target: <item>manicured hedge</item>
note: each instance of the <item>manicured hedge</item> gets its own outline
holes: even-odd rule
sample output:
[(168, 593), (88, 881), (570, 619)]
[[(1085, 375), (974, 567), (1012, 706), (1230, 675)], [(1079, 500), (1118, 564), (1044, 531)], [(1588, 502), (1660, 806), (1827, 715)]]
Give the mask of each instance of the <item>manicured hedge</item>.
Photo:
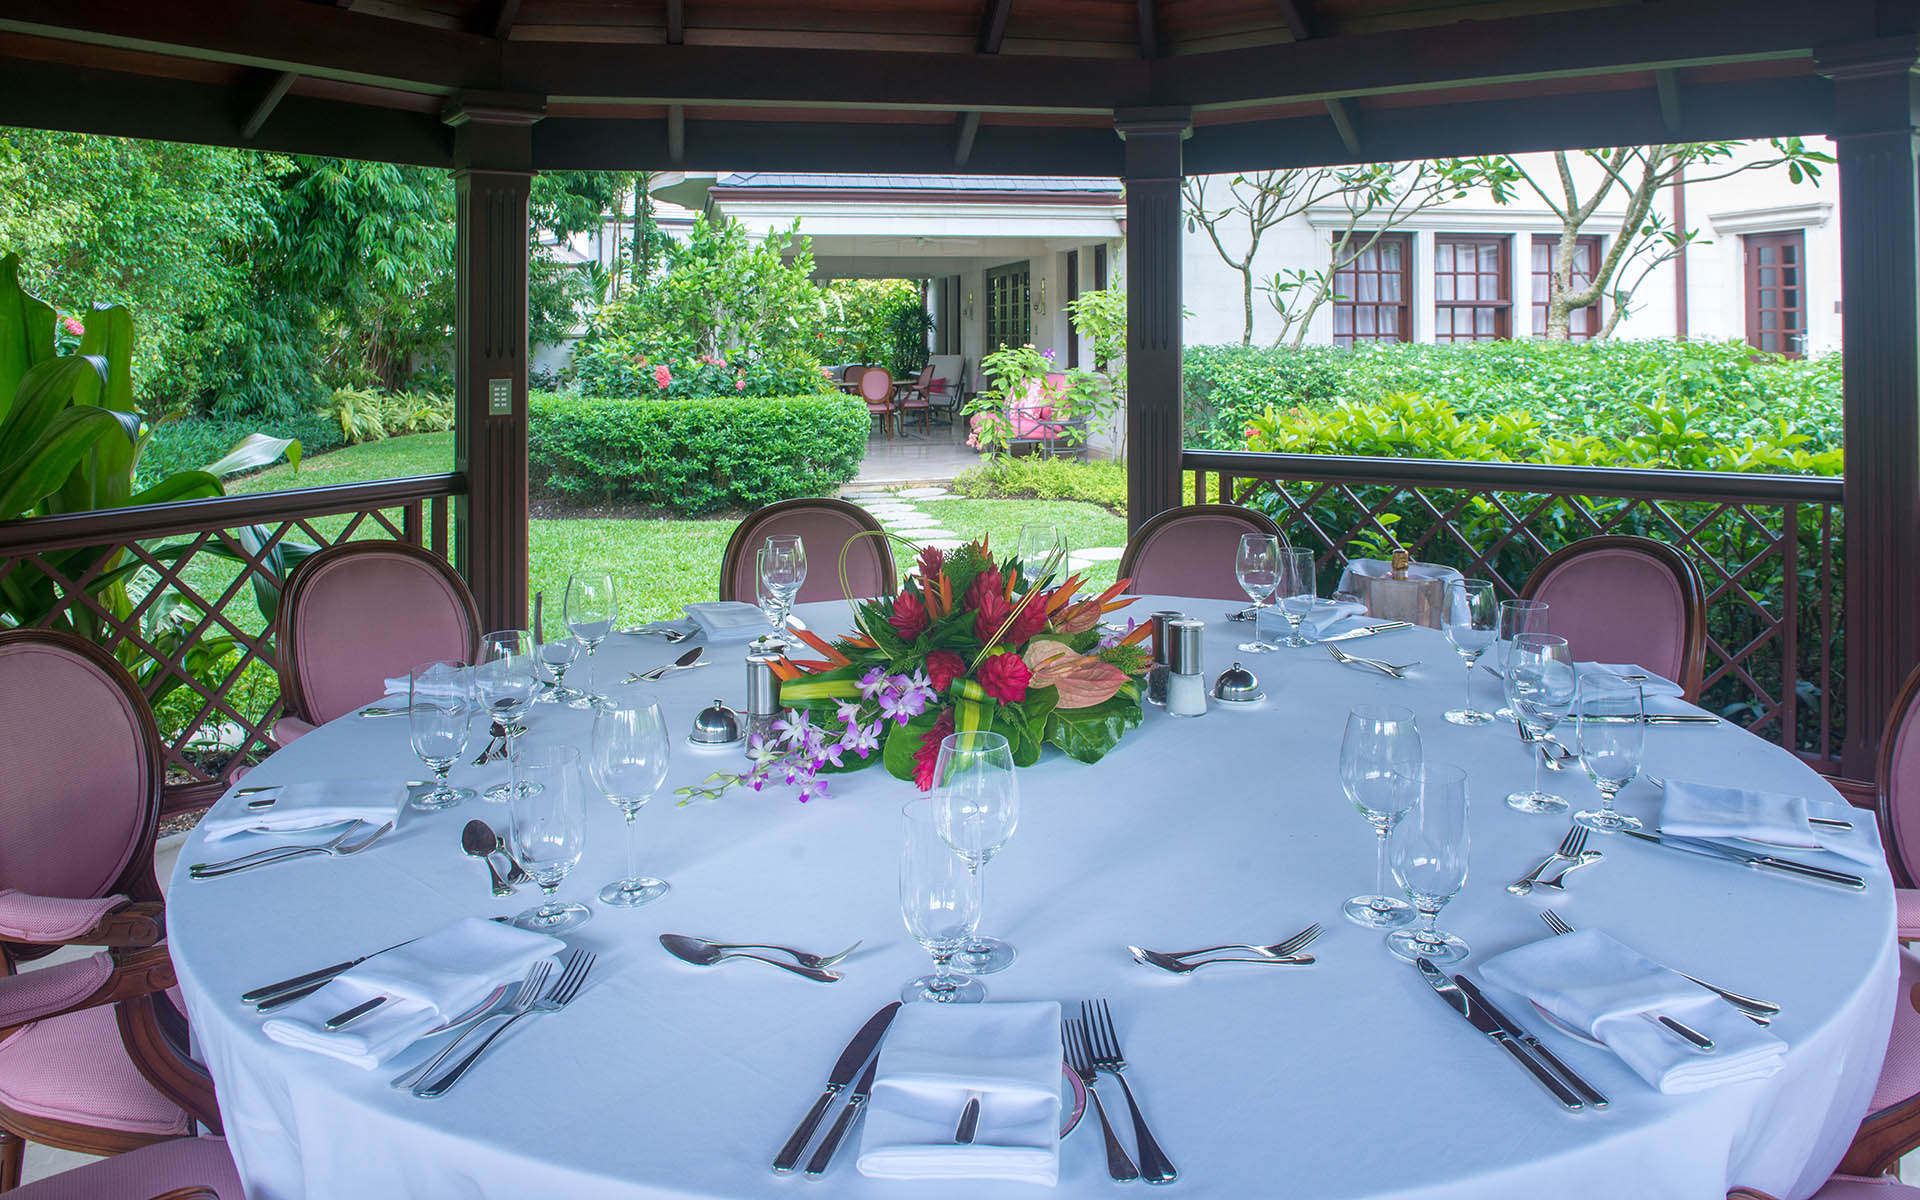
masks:
[(621, 501), (689, 515), (725, 510), (747, 510), (782, 499), (829, 494), (856, 475), (865, 451), (870, 418), (859, 399), (843, 395), (744, 398), (632, 399), (539, 394), (532, 397), (529, 478), (534, 493), (583, 502)]
[(144, 487), (177, 471), (193, 469), (221, 458), (247, 435), (256, 432), (300, 440), (303, 458), (342, 446), (345, 440), (338, 425), (326, 414), (310, 413), (295, 417), (224, 420), (208, 418), (188, 418), (156, 426), (141, 453), (136, 472), (136, 486)]

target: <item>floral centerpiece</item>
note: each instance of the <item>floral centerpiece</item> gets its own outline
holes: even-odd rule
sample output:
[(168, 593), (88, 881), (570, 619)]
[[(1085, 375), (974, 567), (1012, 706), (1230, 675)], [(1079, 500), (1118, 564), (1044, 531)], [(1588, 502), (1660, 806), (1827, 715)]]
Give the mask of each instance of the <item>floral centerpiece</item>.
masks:
[(1152, 626), (1102, 629), (1103, 614), (1127, 605), (1124, 579), (1097, 595), (1079, 597), (1079, 576), (1048, 588), (1052, 564), (1036, 565), (1031, 577), (1012, 556), (996, 562), (983, 539), (946, 552), (928, 546), (897, 596), (854, 603), (856, 633), (830, 641), (806, 631), (794, 631), (820, 658), (781, 658), (775, 663), (784, 715), (775, 722), (771, 742), (749, 748), (759, 761), (746, 772), (718, 772), (681, 793), (689, 799), (712, 798), (732, 786), (794, 785), (802, 801), (829, 794), (827, 775), (882, 764), (894, 777), (931, 789), (940, 741), (951, 732), (990, 731), (1006, 736), (1017, 766), (1030, 766), (1048, 743), (1081, 762), (1096, 762), (1142, 721), (1140, 681), (1152, 659), (1142, 643)]

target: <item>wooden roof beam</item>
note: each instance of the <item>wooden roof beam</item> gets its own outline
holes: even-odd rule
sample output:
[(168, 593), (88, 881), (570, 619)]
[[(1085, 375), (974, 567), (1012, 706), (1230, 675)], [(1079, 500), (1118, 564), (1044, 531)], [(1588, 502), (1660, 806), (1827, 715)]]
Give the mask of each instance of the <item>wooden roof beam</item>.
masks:
[(506, 39), (517, 19), (522, 0), (500, 0), (491, 19), (482, 31), (488, 33), (495, 39)]
[(971, 156), (975, 139), (979, 128), (981, 114), (977, 111), (967, 111), (960, 114), (956, 123), (956, 136), (954, 156), (954, 164), (957, 168), (966, 166)]
[(1003, 43), (1012, 0), (986, 0), (978, 42), (979, 51), (983, 54), (998, 54)]
[(675, 165), (683, 163), (685, 156), (685, 107), (681, 105), (670, 105), (667, 111), (666, 122), (667, 150), (669, 162)]
[(1158, 12), (1155, 0), (1137, 0), (1138, 43), (1141, 57), (1147, 59), (1158, 59), (1162, 53), (1162, 39), (1160, 34)]
[(1663, 122), (1669, 138), (1675, 138), (1684, 123), (1677, 73), (1674, 69), (1663, 69), (1656, 72), (1656, 85)]
[(1342, 99), (1335, 97), (1326, 100), (1325, 105), (1329, 116), (1342, 142), (1348, 150), (1356, 156), (1361, 156), (1363, 152), (1360, 138), (1347, 103)]
[(275, 77), (255, 104), (242, 124), (240, 135), (243, 141), (252, 141), (285, 97), (300, 75), (294, 72), (282, 72)]
[(1313, 25), (1312, 0), (1277, 0), (1293, 41), (1305, 40), (1313, 36)]
[(685, 40), (685, 27), (684, 0), (666, 0), (664, 18), (666, 42), (671, 45), (683, 45)]

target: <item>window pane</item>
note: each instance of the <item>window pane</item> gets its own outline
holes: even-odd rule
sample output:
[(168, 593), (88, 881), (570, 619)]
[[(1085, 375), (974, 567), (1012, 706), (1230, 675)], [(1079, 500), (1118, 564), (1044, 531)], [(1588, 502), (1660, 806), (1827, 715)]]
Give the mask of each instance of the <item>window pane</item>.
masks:
[(1780, 347), (1780, 337), (1775, 333), (1762, 333), (1760, 341), (1760, 349), (1777, 352)]
[(1397, 272), (1379, 277), (1380, 297), (1385, 301), (1397, 302), (1402, 299), (1402, 278)]
[(1763, 244), (1757, 248), (1757, 261), (1762, 265), (1772, 265), (1775, 261), (1775, 247)]
[(1354, 318), (1354, 311), (1351, 307), (1343, 305), (1336, 305), (1334, 312), (1334, 327), (1336, 335), (1349, 335), (1353, 332)]
[(1760, 327), (1764, 330), (1774, 330), (1778, 328), (1780, 314), (1771, 308), (1762, 310), (1759, 314), (1760, 320)]
[(1382, 244), (1376, 248), (1378, 262), (1382, 269), (1398, 273), (1402, 268), (1401, 263), (1402, 243), (1395, 241)]
[(1438, 275), (1435, 281), (1435, 299), (1442, 302), (1454, 301), (1455, 297), (1454, 277), (1450, 275)]

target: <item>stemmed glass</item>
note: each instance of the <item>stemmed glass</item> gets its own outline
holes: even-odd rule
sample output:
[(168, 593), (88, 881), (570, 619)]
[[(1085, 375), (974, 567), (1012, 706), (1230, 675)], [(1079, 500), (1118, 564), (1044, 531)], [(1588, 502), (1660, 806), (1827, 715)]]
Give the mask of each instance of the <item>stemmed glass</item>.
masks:
[(586, 709), (603, 697), (594, 694), (595, 678), (594, 659), (598, 646), (610, 633), (617, 619), (618, 608), (614, 580), (608, 572), (570, 575), (565, 593), (563, 613), (566, 625), (587, 651), (587, 688), (568, 702), (571, 707)]
[(1289, 635), (1282, 644), (1292, 649), (1312, 644), (1301, 633), (1302, 623), (1312, 611), (1317, 600), (1314, 553), (1309, 548), (1287, 547), (1282, 550), (1280, 583), (1278, 591), (1282, 613), (1289, 624)]
[(941, 836), (935, 815), (937, 801), (922, 798), (903, 807), (903, 840), (900, 863), (899, 904), (905, 927), (934, 960), (934, 972), (905, 984), (900, 994), (904, 1002), (972, 1003), (985, 999), (986, 989), (980, 981), (951, 972), (951, 960), (978, 925), (981, 897), (979, 878)]
[(627, 869), (624, 877), (602, 888), (597, 895), (601, 902), (615, 907), (638, 907), (664, 896), (670, 889), (669, 883), (639, 874), (636, 817), (666, 778), (670, 752), (670, 741), (660, 709), (654, 701), (618, 701), (610, 699), (595, 707), (589, 764), (593, 779), (610, 801), (623, 812), (626, 822)]
[(1022, 525), (1018, 536), (1017, 553), (1021, 574), (1028, 590), (1044, 587), (1067, 570), (1068, 546), (1057, 527), (1050, 524), (1029, 523)]
[[(535, 648), (531, 633), (524, 630), (504, 630), (486, 634), (481, 641), (479, 661), (474, 670), (478, 700), (505, 740), (504, 757), (510, 761), (517, 752), (525, 726), (521, 724), (533, 702), (539, 683), (535, 673)], [(488, 802), (505, 803), (511, 795), (511, 782), (489, 786), (481, 795)]]
[[(1503, 680), (1511, 664), (1515, 639), (1525, 633), (1549, 633), (1548, 615), (1549, 607), (1547, 603), (1533, 600), (1515, 599), (1500, 602), (1498, 639), (1495, 647), (1496, 662)], [(1504, 705), (1493, 714), (1500, 720), (1517, 720), (1516, 715), (1509, 705)]]
[(770, 583), (767, 560), (768, 551), (764, 547), (756, 552), (756, 604), (769, 624), (768, 632), (755, 640), (750, 648), (756, 653), (778, 653), (784, 651), (786, 644), (781, 635), (783, 631), (783, 618), (780, 599)]
[(454, 788), (447, 783), (448, 771), (468, 747), (471, 721), (477, 710), (471, 674), (464, 660), (438, 660), (414, 666), (409, 673), (410, 739), (415, 754), (435, 772), (434, 789), (423, 795), (414, 795), (409, 802), (412, 808), (429, 811), (451, 808), (476, 795), (472, 788)]
[(1414, 711), (1401, 706), (1361, 705), (1349, 712), (1340, 751), (1340, 775), (1347, 798), (1372, 825), (1377, 835), (1376, 888), (1374, 894), (1356, 896), (1343, 903), (1343, 914), (1356, 924), (1376, 928), (1392, 928), (1412, 921), (1412, 909), (1404, 900), (1386, 894), (1388, 865), (1388, 835), (1417, 799), (1423, 751)]
[(543, 890), (542, 903), (516, 916), (512, 923), (519, 927), (549, 933), (560, 933), (591, 920), (591, 911), (582, 904), (555, 902), (555, 891), (581, 859), (585, 838), (585, 820), (579, 750), (565, 745), (537, 745), (526, 748), (514, 763), (515, 790), (510, 800), (511, 822), (510, 840), (515, 858)]
[(778, 618), (774, 625), (776, 635), (785, 626), (796, 598), (807, 577), (808, 568), (805, 548), (801, 536), (792, 534), (776, 534), (767, 538), (759, 558), (760, 579), (777, 604)]
[(1279, 649), (1259, 636), (1259, 615), (1281, 582), (1283, 567), (1278, 539), (1270, 535), (1247, 533), (1240, 536), (1235, 562), (1235, 570), (1238, 581), (1249, 597), (1254, 608), (1253, 639), (1238, 646), (1241, 651), (1251, 653), (1268, 653)]
[[(1508, 704), (1533, 744), (1543, 741), (1568, 714), (1574, 699), (1576, 676), (1567, 639), (1544, 633), (1521, 633), (1515, 638), (1503, 683)], [(1536, 749), (1534, 783), (1531, 791), (1515, 791), (1506, 797), (1507, 806), (1528, 813), (1553, 813), (1567, 810), (1567, 800), (1544, 789), (1545, 746), (1529, 746)]]
[(578, 640), (570, 636), (548, 640), (536, 646), (536, 663), (542, 682), (550, 685), (535, 698), (535, 703), (566, 703), (570, 705), (584, 694), (564, 685), (564, 678), (572, 663), (577, 660), (582, 647)]
[(1437, 916), (1446, 903), (1461, 889), (1468, 875), (1470, 845), (1466, 772), (1448, 764), (1426, 764), (1420, 771), (1419, 803), (1395, 828), (1390, 839), (1390, 855), (1394, 877), (1418, 909), (1425, 922), (1419, 929), (1402, 929), (1388, 935), (1387, 943), (1393, 953), (1409, 962), (1422, 956), (1439, 965), (1460, 961), (1470, 953), (1470, 946), (1462, 938), (1436, 929)]
[[(949, 734), (941, 740), (935, 770), (935, 819), (939, 834), (976, 877), (992, 856), (1006, 844), (1018, 827), (1019, 791), (1010, 745), (1003, 735), (986, 731)], [(1000, 939), (970, 935), (957, 958), (955, 969), (970, 975), (994, 973), (1009, 967), (1016, 957), (1016, 949)], [(977, 883), (983, 902), (984, 882)]]
[(1450, 723), (1467, 726), (1481, 725), (1493, 721), (1492, 714), (1476, 710), (1472, 704), (1473, 672), (1479, 658), (1491, 645), (1497, 632), (1498, 614), (1493, 583), (1485, 580), (1466, 579), (1450, 581), (1445, 595), (1446, 618), (1446, 635), (1464, 662), (1466, 670), (1466, 701), (1463, 707), (1445, 712), (1443, 717)]
[(1639, 772), (1644, 748), (1644, 701), (1641, 685), (1606, 673), (1593, 673), (1580, 681), (1575, 706), (1580, 762), (1603, 796), (1602, 809), (1578, 811), (1573, 820), (1593, 830), (1606, 833), (1639, 829), (1642, 823), (1636, 818), (1615, 811), (1615, 797)]

